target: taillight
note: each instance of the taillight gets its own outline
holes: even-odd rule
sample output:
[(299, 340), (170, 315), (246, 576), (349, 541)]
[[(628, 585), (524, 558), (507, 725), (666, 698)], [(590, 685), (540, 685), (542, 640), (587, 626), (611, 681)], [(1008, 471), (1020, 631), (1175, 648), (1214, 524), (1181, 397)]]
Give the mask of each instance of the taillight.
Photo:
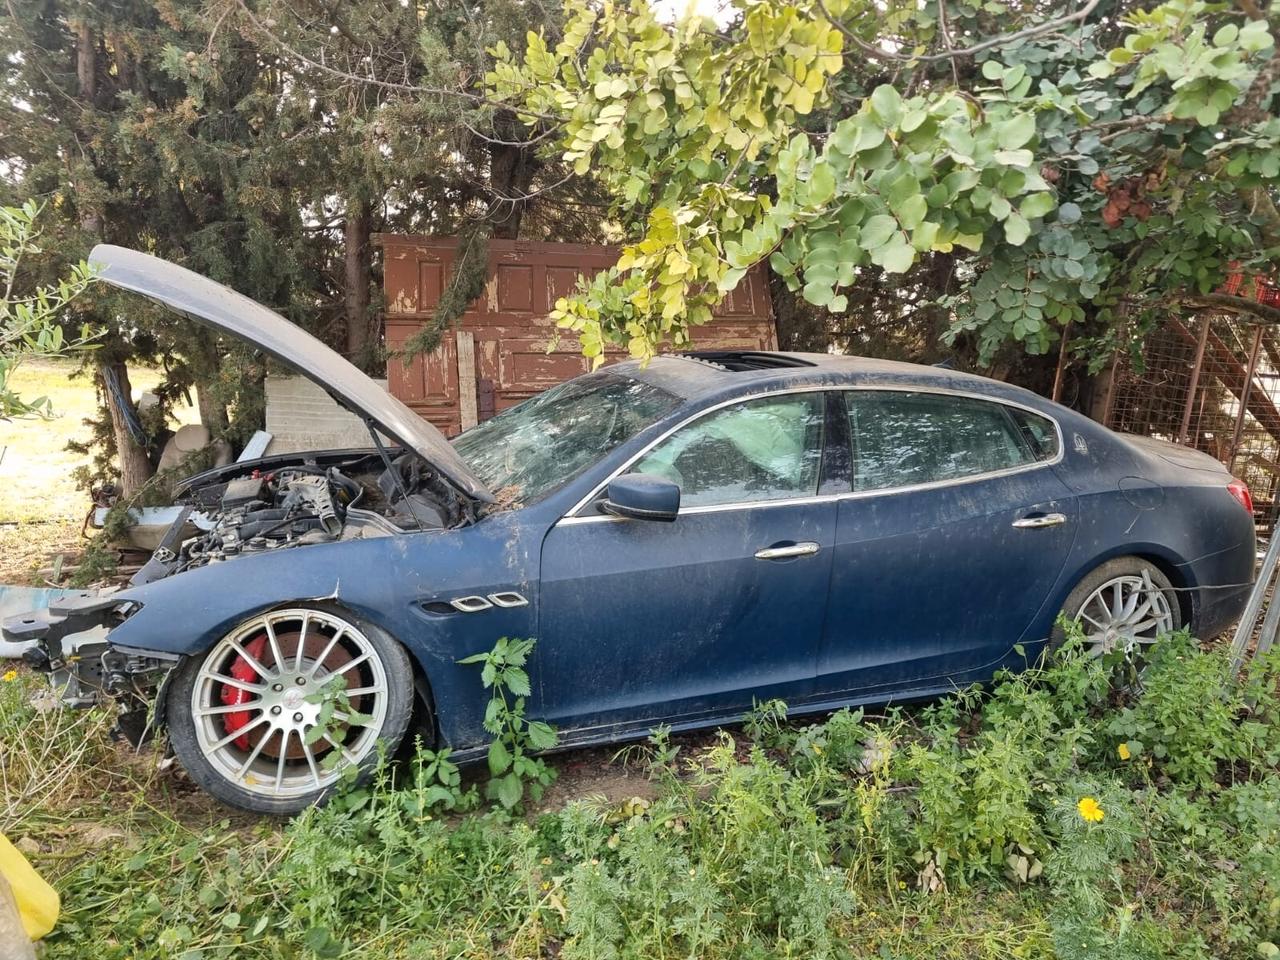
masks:
[(1239, 502), (1246, 512), (1252, 516), (1253, 512), (1253, 503), (1250, 491), (1245, 483), (1241, 480), (1233, 478), (1227, 486), (1229, 493)]

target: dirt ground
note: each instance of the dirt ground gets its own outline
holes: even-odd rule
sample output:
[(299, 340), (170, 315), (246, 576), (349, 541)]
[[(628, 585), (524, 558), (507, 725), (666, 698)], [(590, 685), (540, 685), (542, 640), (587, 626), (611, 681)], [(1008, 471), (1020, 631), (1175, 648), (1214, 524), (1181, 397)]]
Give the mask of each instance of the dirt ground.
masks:
[[(76, 375), (77, 365), (74, 361), (36, 361), (23, 365), (11, 378), (12, 386), (25, 398), (49, 397), (55, 414), (49, 419), (34, 418), (0, 422), (0, 583), (45, 585), (48, 578), (38, 575), (39, 569), (52, 567), (60, 554), (68, 564), (82, 547), (81, 529), (91, 505), (87, 494), (76, 486), (72, 473), (89, 459), (66, 450), (67, 442), (88, 440), (91, 431), (84, 421), (96, 414), (97, 399), (93, 383), (87, 376)], [(135, 396), (160, 384), (161, 371), (138, 367), (129, 371)], [(176, 424), (199, 421), (194, 408), (185, 406), (176, 410)]]

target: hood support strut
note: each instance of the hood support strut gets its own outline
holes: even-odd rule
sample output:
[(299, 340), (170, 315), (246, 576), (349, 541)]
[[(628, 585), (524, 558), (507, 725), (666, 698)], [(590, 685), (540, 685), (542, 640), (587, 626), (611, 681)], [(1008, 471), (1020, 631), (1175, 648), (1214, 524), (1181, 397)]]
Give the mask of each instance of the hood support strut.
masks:
[(423, 524), (417, 513), (399, 470), (395, 465), (380, 436), (373, 421), (365, 416), (363, 421), (383, 462), (386, 469), (391, 475), (397, 487), (419, 530), (423, 530)]

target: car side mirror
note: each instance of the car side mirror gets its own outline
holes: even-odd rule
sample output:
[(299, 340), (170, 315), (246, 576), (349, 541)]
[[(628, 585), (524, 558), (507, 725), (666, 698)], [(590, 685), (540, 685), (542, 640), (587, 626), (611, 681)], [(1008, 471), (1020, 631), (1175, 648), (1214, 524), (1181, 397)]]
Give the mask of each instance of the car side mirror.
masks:
[(611, 515), (629, 519), (671, 522), (675, 520), (679, 511), (681, 492), (678, 485), (662, 477), (646, 474), (630, 474), (616, 478), (609, 483), (606, 492), (606, 498), (601, 504), (601, 509)]

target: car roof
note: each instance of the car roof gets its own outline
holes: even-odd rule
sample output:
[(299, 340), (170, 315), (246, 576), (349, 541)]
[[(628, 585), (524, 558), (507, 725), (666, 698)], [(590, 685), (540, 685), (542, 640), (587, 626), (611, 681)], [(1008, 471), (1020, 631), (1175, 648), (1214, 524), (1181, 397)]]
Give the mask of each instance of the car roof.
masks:
[(1053, 405), (1033, 392), (1010, 384), (948, 368), (845, 355), (776, 351), (716, 351), (703, 353), (667, 354), (652, 358), (647, 364), (629, 359), (611, 368), (667, 389), (688, 400), (710, 400), (730, 397), (743, 392), (758, 392), (804, 386), (894, 386), (966, 392), (1024, 403), (1043, 409)]

